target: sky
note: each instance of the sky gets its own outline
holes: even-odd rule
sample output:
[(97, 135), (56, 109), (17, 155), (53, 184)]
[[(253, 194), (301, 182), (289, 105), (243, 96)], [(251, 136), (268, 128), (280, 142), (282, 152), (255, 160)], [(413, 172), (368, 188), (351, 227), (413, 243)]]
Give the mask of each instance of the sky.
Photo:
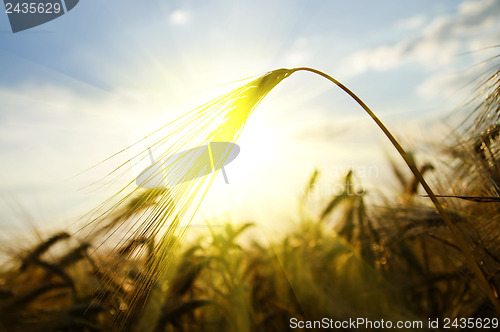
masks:
[[(450, 112), (469, 98), (475, 81), (489, 66), (484, 61), (497, 54), (500, 41), (500, 0), (432, 1), (317, 1), (311, 0), (271, 1), (176, 1), (84, 0), (64, 16), (29, 30), (12, 34), (6, 14), (0, 13), (0, 193), (0, 229), (25, 228), (30, 221), (39, 227), (69, 224), (135, 177), (134, 169), (124, 175), (123, 181), (104, 187), (87, 187), (123, 161), (119, 157), (88, 172), (80, 173), (130, 144), (137, 133), (148, 129), (148, 124), (171, 120), (216, 96), (235, 84), (225, 84), (283, 67), (307, 66), (321, 70), (337, 78), (361, 97), (402, 141), (413, 147), (425, 140), (440, 140), (448, 124)], [(360, 182), (391, 191), (386, 155), (392, 149), (371, 121), (356, 104), (330, 83), (309, 73), (296, 73), (273, 90), (248, 122), (239, 142), (241, 154), (227, 169), (231, 185), (215, 184), (210, 202), (217, 201), (216, 214), (229, 209), (240, 219), (270, 220), (279, 216), (293, 216), (298, 193), (315, 167), (320, 169), (325, 184), (317, 196), (328, 197), (335, 193), (333, 185), (352, 167)]]

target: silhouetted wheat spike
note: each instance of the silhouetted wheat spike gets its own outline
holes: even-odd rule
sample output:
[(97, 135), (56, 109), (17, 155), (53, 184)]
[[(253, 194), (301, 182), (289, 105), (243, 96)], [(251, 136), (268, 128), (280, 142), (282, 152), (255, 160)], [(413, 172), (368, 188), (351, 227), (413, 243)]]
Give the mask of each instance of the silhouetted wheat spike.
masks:
[[(500, 197), (488, 196), (471, 196), (451, 195), (436, 195), (436, 197), (449, 198), (454, 198), (482, 203), (495, 203), (500, 202)], [(428, 197), (428, 195), (423, 195), (423, 197)]]
[[(497, 64), (497, 68), (492, 74), (488, 76), (479, 84), (476, 96), (471, 102), (476, 104), (474, 111), (467, 118), (464, 122), (464, 124), (470, 136), (475, 137), (479, 136), (478, 141), (480, 146), (482, 142), (489, 145), (489, 141), (498, 137), (498, 127), (500, 119), (500, 70)], [(491, 61), (500, 59), (498, 57), (494, 57)]]
[(34, 265), (42, 267), (45, 271), (49, 273), (47, 276), (57, 276), (65, 282), (66, 282), (69, 287), (74, 291), (72, 292), (76, 292), (75, 287), (73, 280), (74, 279), (68, 275), (70, 274), (67, 273), (62, 265), (50, 263), (42, 260), (37, 260), (39, 261), (34, 262)]
[(44, 294), (53, 290), (60, 289), (68, 288), (68, 283), (53, 282), (55, 283), (50, 283), (37, 288), (26, 293), (20, 295), (13, 299), (11, 303), (9, 304), (8, 308), (11, 309), (17, 308), (21, 306), (24, 306), (35, 300), (40, 296)]
[(59, 259), (55, 264), (60, 266), (63, 267), (67, 267), (71, 265), (76, 263), (86, 257), (86, 253), (88, 249), (89, 249), (91, 245), (89, 243), (85, 242), (81, 244), (76, 248), (72, 250)]
[(119, 250), (119, 254), (125, 256), (130, 256), (133, 251), (139, 247), (140, 247), (147, 244), (149, 240), (143, 237), (142, 238), (132, 239), (130, 240), (128, 244), (124, 246)]
[(68, 233), (64, 232), (56, 234), (50, 238), (36, 246), (23, 260), (20, 269), (23, 270), (30, 264), (39, 259), (39, 257), (47, 251), (54, 245), (58, 242), (67, 239), (71, 237)]
[(189, 314), (197, 308), (211, 304), (211, 301), (200, 299), (188, 299), (186, 295), (189, 291), (193, 289), (196, 280), (207, 264), (205, 259), (198, 262), (191, 262), (191, 255), (195, 250), (196, 246), (185, 253), (183, 259), (179, 265), (179, 269), (176, 274), (169, 289), (165, 294), (165, 299), (162, 307), (160, 316), (157, 321), (155, 331), (164, 331), (166, 327), (169, 323), (176, 327), (179, 325), (179, 319), (183, 316)]

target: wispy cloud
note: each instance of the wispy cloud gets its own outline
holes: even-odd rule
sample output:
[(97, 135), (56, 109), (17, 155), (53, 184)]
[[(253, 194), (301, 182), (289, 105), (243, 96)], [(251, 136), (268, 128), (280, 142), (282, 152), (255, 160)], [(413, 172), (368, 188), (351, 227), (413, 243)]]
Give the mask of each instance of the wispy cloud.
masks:
[(28, 186), (47, 185), (61, 182), (108, 156), (111, 149), (117, 150), (124, 144), (121, 137), (126, 137), (140, 117), (141, 109), (136, 103), (114, 94), (89, 95), (85, 91), (79, 93), (63, 87), (50, 85), (25, 84), (21, 86), (0, 89), (0, 96), (4, 110), (0, 115), (0, 148), (2, 155), (0, 166), (5, 172), (0, 177), (0, 189)]
[[(498, 38), (500, 34), (500, 3), (496, 0), (483, 0), (473, 1), (469, 0), (460, 4), (454, 14), (441, 15), (434, 18), (420, 28), (416, 36), (408, 37), (394, 44), (381, 45), (374, 48), (361, 50), (349, 56), (343, 66), (347, 76), (351, 76), (361, 74), (368, 71), (381, 71), (393, 69), (409, 63), (416, 63), (426, 68), (432, 69), (441, 66), (450, 64), (460, 53), (473, 51), (473, 48), (492, 46), (489, 42)], [(421, 24), (422, 19), (417, 16), (406, 20), (408, 26), (416, 26)], [(484, 44), (480, 45), (477, 41), (478, 35)]]
[(422, 27), (425, 23), (427, 18), (423, 15), (415, 15), (415, 16), (408, 18), (403, 19), (396, 22), (396, 27), (400, 29), (405, 29), (409, 30), (416, 29)]

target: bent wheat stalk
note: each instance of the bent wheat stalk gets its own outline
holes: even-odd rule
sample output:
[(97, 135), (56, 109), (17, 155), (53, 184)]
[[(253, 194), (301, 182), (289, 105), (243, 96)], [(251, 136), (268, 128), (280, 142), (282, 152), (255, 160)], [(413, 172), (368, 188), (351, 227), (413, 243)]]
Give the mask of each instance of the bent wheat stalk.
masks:
[(462, 235), (450, 218), (448, 214), (429, 185), (408, 154), (388, 129), (365, 103), (353, 92), (341, 83), (332, 77), (318, 70), (307, 67), (300, 67), (291, 69), (292, 73), (298, 71), (308, 71), (321, 76), (332, 82), (340, 88), (356, 101), (376, 123), (393, 145), (404, 160), (411, 171), (422, 186), (448, 228), (465, 257), (468, 264), (478, 279), (481, 286), (498, 314), (500, 314), (500, 304), (496, 295), (495, 289), (490, 285), (485, 276), (478, 263), (475, 259), (470, 245)]
[[(450, 231), (457, 245), (463, 253), (467, 262), (496, 311), (500, 315), (500, 304), (496, 295), (496, 291), (489, 283), (474, 256), (471, 246), (451, 220), (446, 211), (412, 160), (393, 135), (366, 104), (354, 93), (334, 78), (318, 70), (306, 66), (290, 69), (283, 68), (268, 72), (246, 84), (199, 107), (148, 135), (134, 145), (150, 139), (155, 141), (146, 149), (128, 161), (132, 163), (140, 157), (144, 158), (152, 151), (158, 154), (158, 159), (162, 160), (183, 150), (198, 146), (205, 146), (211, 142), (222, 142), (235, 143), (244, 127), (247, 119), (272, 89), (295, 72), (304, 71), (316, 74), (335, 84), (350, 96), (363, 108), (391, 142), (432, 201), (443, 221)], [(185, 237), (187, 228), (210, 187), (218, 171), (214, 171), (207, 178), (202, 177), (195, 181), (189, 181), (173, 187), (159, 195), (159, 200), (148, 213), (139, 214), (142, 204), (138, 204), (128, 215), (137, 215), (134, 225), (139, 226), (134, 230), (130, 230), (125, 234), (131, 238), (155, 238), (161, 231), (163, 234), (155, 249), (160, 257), (151, 267), (150, 275), (160, 274), (169, 260), (161, 252), (162, 243), (172, 243), (169, 239), (176, 238), (179, 242)], [(182, 158), (177, 169), (183, 172), (177, 176), (185, 177), (198, 172), (195, 166), (201, 162), (195, 158)], [(124, 193), (127, 189), (135, 188), (110, 209), (93, 220), (90, 224), (108, 216), (131, 195), (138, 190), (133, 181), (118, 193)], [(107, 176), (118, 173), (126, 163), (123, 163)], [(227, 152), (219, 162), (222, 166), (228, 156)], [(121, 220), (110, 228), (123, 227)], [(178, 139), (174, 139), (175, 135), (182, 133)], [(173, 139), (174, 143), (170, 145), (167, 142)]]

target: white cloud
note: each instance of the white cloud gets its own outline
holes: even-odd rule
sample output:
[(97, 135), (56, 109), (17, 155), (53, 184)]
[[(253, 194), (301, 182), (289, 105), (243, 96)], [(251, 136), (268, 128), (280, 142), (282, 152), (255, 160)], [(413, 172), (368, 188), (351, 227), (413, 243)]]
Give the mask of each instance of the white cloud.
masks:
[(470, 98), (470, 94), (478, 85), (484, 77), (483, 74), (488, 72), (491, 67), (492, 63), (488, 61), (480, 63), (465, 70), (458, 71), (454, 70), (441, 71), (431, 75), (420, 84), (416, 89), (416, 93), (421, 97), (428, 99), (437, 98), (437, 97), (446, 98), (451, 102), (452, 106), (463, 104), (467, 102)]
[(169, 17), (169, 21), (173, 24), (178, 25), (184, 25), (188, 23), (189, 19), (189, 15), (187, 11), (179, 9), (177, 9), (171, 13)]
[(464, 82), (459, 83), (461, 80), (457, 80), (457, 76), (451, 73), (441, 73), (443, 74), (435, 75), (431, 76), (418, 86), (416, 91), (419, 96), (426, 98), (432, 98), (440, 96), (443, 97), (449, 97), (454, 95), (465, 86)]
[(426, 19), (424, 15), (417, 15), (412, 17), (403, 19), (396, 22), (396, 27), (401, 29), (405, 29), (411, 30), (419, 28), (426, 22)]
[(64, 180), (108, 156), (112, 151), (116, 151), (127, 144), (127, 138), (135, 124), (139, 122), (142, 106), (116, 94), (87, 95), (88, 91), (77, 93), (67, 88), (50, 85), (26, 84), (20, 87), (0, 88), (0, 95), (5, 111), (1, 113), (0, 132), (0, 148), (2, 155), (0, 166), (5, 171), (0, 177), (0, 189), (46, 185)]
[[(449, 64), (454, 60), (459, 53), (471, 51), (470, 47), (480, 47), (474, 40), (480, 38), (486, 42), (491, 40), (493, 36), (497, 36), (500, 29), (500, 22), (498, 18), (500, 14), (500, 6), (497, 0), (483, 0), (475, 1), (469, 0), (463, 2), (458, 8), (456, 13), (452, 15), (443, 15), (436, 17), (420, 29), (418, 35), (404, 39), (393, 45), (382, 45), (371, 49), (361, 50), (351, 55), (343, 66), (346, 75), (357, 75), (371, 70), (376, 71), (383, 71), (396, 68), (408, 63), (418, 63), (427, 68), (433, 68)], [(414, 25), (420, 23), (418, 17), (409, 18), (408, 22)], [(493, 46), (484, 44), (482, 47)]]

